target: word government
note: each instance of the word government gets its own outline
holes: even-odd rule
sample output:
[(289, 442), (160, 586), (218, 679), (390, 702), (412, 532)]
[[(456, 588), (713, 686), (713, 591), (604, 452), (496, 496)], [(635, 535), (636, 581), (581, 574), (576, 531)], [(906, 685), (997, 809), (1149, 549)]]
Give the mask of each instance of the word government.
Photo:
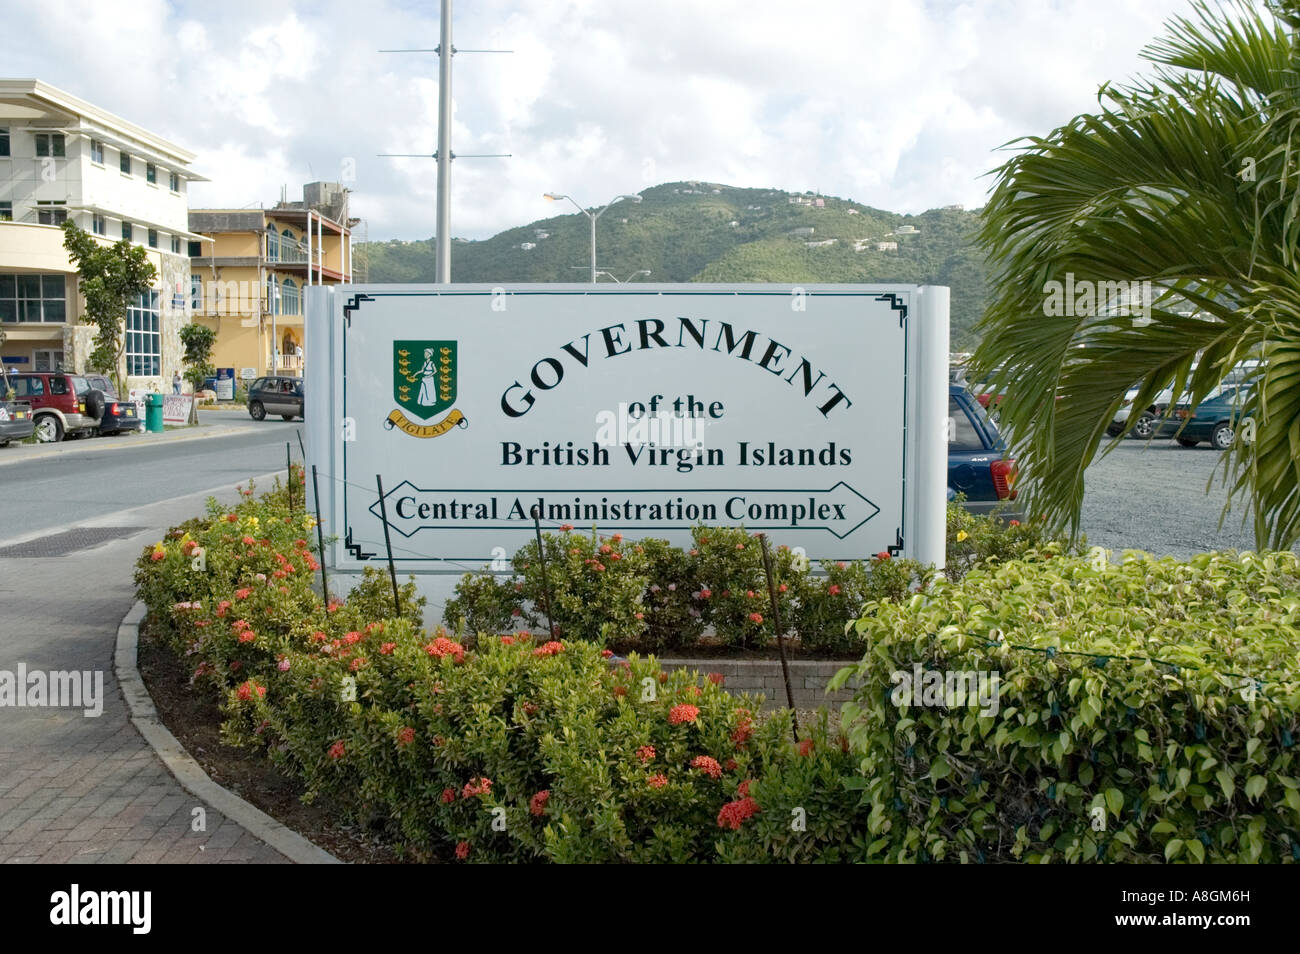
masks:
[[(792, 349), (753, 330), (738, 333), (731, 323), (710, 319), (695, 319), (678, 316), (675, 343), (666, 322), (659, 319), (638, 319), (633, 334), (623, 322), (598, 329), (597, 356), (609, 359), (639, 350), (658, 348), (693, 348), (727, 354), (753, 364), (795, 388), (797, 395), (816, 402), (817, 409), (825, 418), (837, 407), (849, 408), (853, 401), (806, 357), (795, 358)], [(592, 331), (561, 346), (562, 357), (544, 356), (534, 364), (528, 376), (532, 388), (516, 379), (502, 394), (501, 409), (507, 416), (518, 419), (530, 411), (538, 398), (535, 391), (548, 391), (560, 385), (566, 375), (566, 360), (587, 369), (592, 359)]]

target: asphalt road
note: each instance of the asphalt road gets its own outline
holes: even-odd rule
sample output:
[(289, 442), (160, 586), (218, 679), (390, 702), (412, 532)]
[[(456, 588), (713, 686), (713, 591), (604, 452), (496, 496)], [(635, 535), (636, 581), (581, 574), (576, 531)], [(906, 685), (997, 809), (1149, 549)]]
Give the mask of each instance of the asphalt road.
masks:
[(161, 502), (200, 491), (230, 488), (252, 476), (285, 468), (285, 441), (291, 441), (294, 461), (301, 461), (296, 432), (302, 424), (266, 421), (241, 434), (175, 442), (132, 446), (133, 436), (91, 438), (40, 448), (41, 457), (5, 462), (3, 457), (12, 451), (28, 451), (16, 446), (0, 449), (0, 485), (7, 491), (0, 495), (0, 541), (47, 529), (71, 527), (79, 522)]

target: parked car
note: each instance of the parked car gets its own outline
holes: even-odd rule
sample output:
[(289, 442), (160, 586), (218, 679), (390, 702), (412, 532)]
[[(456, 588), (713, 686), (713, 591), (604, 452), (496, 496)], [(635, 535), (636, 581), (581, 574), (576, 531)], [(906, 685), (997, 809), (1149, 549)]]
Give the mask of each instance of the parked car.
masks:
[(55, 442), (63, 440), (65, 436), (85, 436), (94, 432), (103, 413), (105, 401), (103, 393), (90, 387), (89, 382), (82, 376), (63, 373), (24, 372), (8, 376), (18, 400), (26, 402), (32, 407), (35, 435), (40, 442)]
[[(12, 440), (24, 440), (34, 433), (34, 421), (31, 404), (24, 402), (3, 400), (3, 394), (0, 394), (0, 447), (7, 446)], [(0, 390), (4, 385), (0, 380)]]
[(101, 391), (105, 398), (104, 412), (99, 421), (97, 432), (104, 436), (145, 430), (139, 407), (131, 400), (121, 400), (111, 379), (105, 375), (94, 373), (88, 373), (83, 376), (92, 389)]
[[(1015, 460), (1007, 457), (1005, 440), (976, 397), (967, 388), (957, 385), (949, 385), (948, 477), (948, 500), (964, 493), (966, 509), (977, 514), (987, 514), (999, 506), (1016, 499), (1017, 464)], [(1019, 518), (1021, 514), (1007, 511), (1007, 518)]]
[[(1156, 395), (1148, 406), (1139, 412), (1139, 416), (1130, 435), (1140, 439), (1150, 439), (1160, 429), (1160, 436), (1168, 436), (1170, 431), (1161, 425), (1161, 418), (1174, 399), (1172, 388), (1165, 388)], [(1260, 373), (1260, 362), (1256, 360), (1247, 360), (1239, 363), (1229, 370), (1219, 385), (1207, 395), (1207, 399), (1217, 395), (1226, 388), (1237, 388), (1253, 380)], [(1133, 403), (1139, 392), (1139, 387), (1135, 386), (1128, 391), (1120, 408), (1107, 430), (1108, 436), (1116, 437), (1122, 432), (1134, 410)], [(1183, 403), (1187, 402), (1188, 395), (1183, 393), (1178, 400)], [(1193, 364), (1191, 370), (1195, 371), (1197, 365)]]
[(1249, 395), (1249, 387), (1223, 389), (1218, 394), (1203, 401), (1193, 409), (1186, 403), (1175, 404), (1173, 415), (1159, 424), (1157, 431), (1158, 437), (1175, 437), (1178, 443), (1185, 447), (1194, 447), (1206, 440), (1216, 449), (1225, 451), (1232, 443), (1235, 432), (1235, 425), (1241, 409)]
[(277, 414), (287, 421), (304, 415), (303, 378), (276, 375), (256, 379), (249, 388), (248, 399), (248, 409), (251, 417), (255, 420), (264, 420), (268, 414)]

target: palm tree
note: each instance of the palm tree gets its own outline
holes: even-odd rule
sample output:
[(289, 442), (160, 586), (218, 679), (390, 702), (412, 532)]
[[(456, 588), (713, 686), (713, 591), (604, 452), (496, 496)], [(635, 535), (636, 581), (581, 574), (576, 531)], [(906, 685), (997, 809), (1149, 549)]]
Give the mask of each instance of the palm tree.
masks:
[[(1046, 136), (1016, 142), (1016, 154), (992, 173), (997, 177), (978, 237), (989, 257), (992, 300), (981, 324), (982, 341), (972, 361), (975, 375), (991, 373), (1007, 395), (1000, 413), (1026, 473), (1024, 487), (1032, 511), (1078, 532), (1085, 473), (1129, 387), (1142, 386), (1133, 406), (1144, 407), (1166, 386), (1198, 403), (1243, 357), (1259, 357), (1266, 369), (1240, 413), (1254, 425), (1240, 429), (1222, 464), (1228, 500), (1247, 499), (1258, 547), (1291, 548), (1300, 538), (1300, 277), (1297, 273), (1297, 239), (1300, 235), (1300, 52), (1300, 0), (1273, 0), (1262, 10), (1241, 2), (1212, 7), (1197, 0), (1189, 16), (1174, 18), (1142, 55), (1156, 65), (1152, 77), (1122, 87), (1102, 86), (1097, 113), (1081, 115)], [(1149, 321), (1088, 303), (1062, 314), (1051, 284), (1150, 283)]]

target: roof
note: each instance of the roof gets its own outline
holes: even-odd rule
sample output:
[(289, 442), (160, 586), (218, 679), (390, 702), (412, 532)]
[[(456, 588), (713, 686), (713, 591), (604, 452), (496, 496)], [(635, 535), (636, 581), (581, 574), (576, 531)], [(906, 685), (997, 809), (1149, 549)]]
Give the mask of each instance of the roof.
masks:
[[(106, 133), (126, 137), (154, 152), (171, 164), (187, 165), (196, 159), (196, 154), (121, 117), (37, 79), (0, 79), (0, 117), (31, 119), (35, 120), (73, 118), (85, 121), (88, 125), (98, 127)], [(188, 178), (202, 179), (195, 173), (187, 173)], [(78, 125), (71, 131), (82, 131)]]

